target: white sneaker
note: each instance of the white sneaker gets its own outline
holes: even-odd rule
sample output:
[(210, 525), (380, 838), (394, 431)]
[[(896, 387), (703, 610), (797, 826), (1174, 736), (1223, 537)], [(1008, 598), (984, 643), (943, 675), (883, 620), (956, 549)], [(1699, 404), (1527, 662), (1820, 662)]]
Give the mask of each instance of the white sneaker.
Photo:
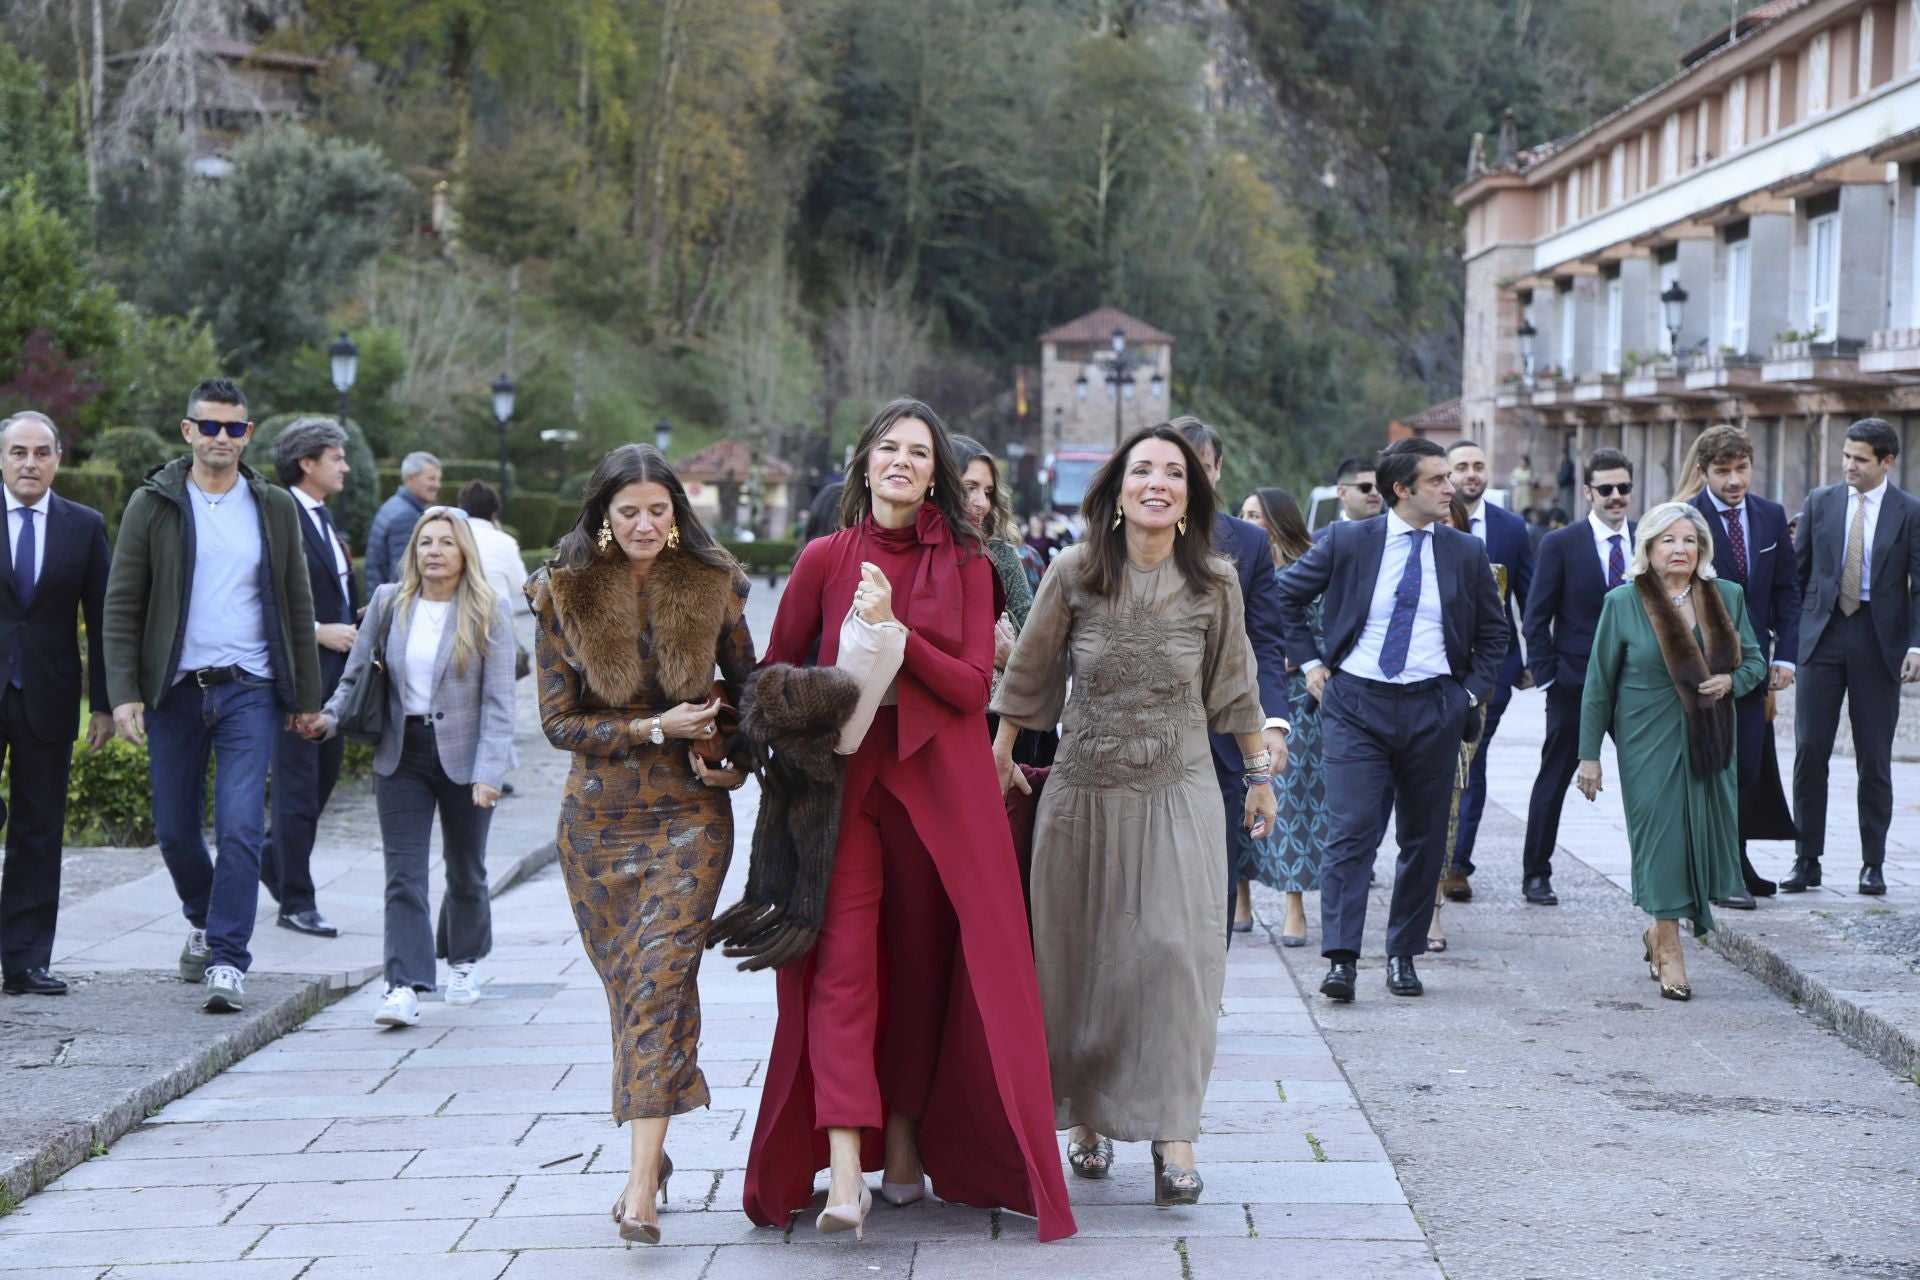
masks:
[(388, 991), (374, 1018), (375, 1025), (397, 1027), (417, 1025), (420, 1017), (418, 996), (411, 985), (393, 985)]
[(183, 981), (198, 985), (205, 981), (210, 952), (207, 934), (205, 929), (191, 928), (179, 959), (179, 972)]
[(476, 1002), (481, 997), (474, 977), (475, 961), (450, 965), (450, 973), (444, 997), (445, 1003), (451, 1006), (465, 1006)]
[(235, 966), (216, 964), (206, 968), (204, 1009), (213, 1012), (240, 1012), (244, 1005), (243, 974)]

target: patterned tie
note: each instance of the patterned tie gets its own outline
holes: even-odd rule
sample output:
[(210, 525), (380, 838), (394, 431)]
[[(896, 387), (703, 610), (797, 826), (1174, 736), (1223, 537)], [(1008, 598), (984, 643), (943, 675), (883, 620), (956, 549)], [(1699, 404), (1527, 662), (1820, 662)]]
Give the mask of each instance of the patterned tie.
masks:
[(1609, 541), (1611, 547), (1608, 562), (1608, 590), (1623, 585), (1626, 565), (1623, 548), (1623, 536), (1617, 533), (1610, 536)]
[(1405, 669), (1414, 621), (1420, 597), (1422, 572), (1421, 553), (1427, 529), (1408, 531), (1411, 542), (1405, 569), (1394, 594), (1394, 603), (1382, 648), (1380, 662), (1381, 672), (1390, 679), (1399, 676)]
[(1738, 505), (1727, 509), (1723, 516), (1736, 570), (1735, 576), (1740, 583), (1744, 584), (1748, 577), (1748, 558), (1741, 514), (1744, 509)]
[[(34, 521), (35, 510), (29, 507), (20, 507), (19, 512), (21, 519), (21, 531), (15, 547), (14, 572), (17, 596), (23, 608), (31, 604), (36, 585), (35, 574), (36, 537)], [(16, 644), (9, 681), (13, 688), (22, 688), (22, 646)]]
[(1847, 539), (1840, 583), (1838, 607), (1844, 616), (1851, 617), (1860, 608), (1864, 558), (1865, 523), (1867, 500), (1863, 494), (1857, 500), (1854, 516)]

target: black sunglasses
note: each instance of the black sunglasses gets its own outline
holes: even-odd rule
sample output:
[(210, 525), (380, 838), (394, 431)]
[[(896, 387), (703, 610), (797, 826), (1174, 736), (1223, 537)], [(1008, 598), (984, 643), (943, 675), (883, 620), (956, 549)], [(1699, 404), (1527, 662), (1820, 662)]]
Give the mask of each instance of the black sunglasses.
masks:
[(210, 438), (217, 437), (223, 429), (233, 439), (243, 438), (252, 428), (254, 424), (249, 421), (227, 422), (212, 420), (193, 420), (202, 435)]
[(1350, 486), (1354, 488), (1361, 494), (1370, 494), (1374, 492), (1375, 488), (1375, 482), (1350, 482)]
[(1591, 486), (1595, 493), (1603, 498), (1613, 496), (1616, 492), (1621, 496), (1629, 496), (1633, 490), (1633, 482), (1625, 482), (1617, 484), (1596, 484)]

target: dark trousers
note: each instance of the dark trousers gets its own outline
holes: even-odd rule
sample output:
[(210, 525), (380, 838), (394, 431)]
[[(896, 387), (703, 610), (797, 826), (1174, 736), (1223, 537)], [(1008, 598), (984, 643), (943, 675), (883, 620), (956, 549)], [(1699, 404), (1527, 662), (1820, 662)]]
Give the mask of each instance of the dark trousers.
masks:
[(1468, 704), (1464, 687), (1448, 677), (1397, 687), (1337, 672), (1325, 686), (1322, 727), (1329, 834), (1321, 868), (1323, 955), (1361, 950), (1370, 874), (1383, 831), (1383, 795), (1391, 795), (1397, 811), (1398, 855), (1385, 946), (1389, 956), (1422, 955), (1446, 851), (1446, 821)]
[(4, 879), (0, 881), (0, 969), (9, 976), (49, 965), (55, 936), (72, 742), (42, 742), (29, 726), (22, 693), (7, 683), (0, 697), (0, 764), (10, 764), (10, 795), (0, 806), (0, 823), (6, 824)]
[(1487, 715), (1480, 739), (1469, 768), (1469, 785), (1460, 802), (1453, 867), (1458, 874), (1470, 876), (1475, 869), (1472, 859), (1473, 848), (1486, 803), (1487, 789), (1487, 765), (1491, 744), (1512, 695), (1511, 686), (1497, 687), (1488, 707)]
[(1799, 857), (1818, 860), (1823, 854), (1828, 800), (1829, 760), (1837, 733), (1842, 699), (1846, 701), (1853, 735), (1858, 776), (1858, 808), (1863, 865), (1882, 865), (1892, 810), (1891, 751), (1899, 714), (1900, 684), (1888, 667), (1866, 606), (1849, 618), (1835, 611), (1808, 660), (1798, 665), (1796, 681), (1796, 751), (1793, 783)]
[[(376, 798), (385, 856), (386, 880), (384, 931), (386, 982), (425, 991), (435, 989), (435, 956), (459, 963), (483, 959), (491, 949), (490, 895), (485, 866), (486, 842), (493, 810), (474, 806), (471, 785), (453, 782), (440, 764), (431, 727), (410, 720), (405, 723), (403, 753), (393, 775), (376, 778)], [(429, 843), (436, 810), (441, 822), (443, 869), (447, 886), (436, 926), (429, 911)]]
[[(1545, 689), (1546, 707), (1545, 735), (1541, 751), (1540, 766), (1530, 797), (1523, 855), (1523, 879), (1551, 875), (1551, 864), (1568, 789), (1577, 771), (1581, 706), (1584, 686), (1561, 679)], [(1484, 755), (1484, 745), (1476, 757), (1476, 769)]]
[(270, 823), (262, 854), (261, 881), (285, 915), (316, 909), (316, 896), (310, 863), (318, 822), (341, 772), (346, 739), (338, 734), (318, 744), (283, 727), (275, 739), (270, 797)]
[[(145, 715), (154, 824), (163, 857), (190, 925), (207, 930), (210, 965), (229, 965), (245, 972), (250, 964), (249, 945), (257, 911), (269, 765), (280, 713), (269, 681), (249, 676), (203, 689), (188, 679), (175, 684)], [(203, 826), (209, 760), (218, 763), (214, 779), (214, 822), (218, 860), (208, 853)]]

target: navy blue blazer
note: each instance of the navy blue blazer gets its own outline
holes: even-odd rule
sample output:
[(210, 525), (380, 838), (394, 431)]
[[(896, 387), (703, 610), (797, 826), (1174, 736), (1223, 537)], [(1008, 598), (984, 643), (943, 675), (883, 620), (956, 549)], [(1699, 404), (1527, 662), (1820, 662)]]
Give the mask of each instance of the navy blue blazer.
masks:
[[(1289, 718), (1289, 701), (1284, 624), (1269, 540), (1263, 528), (1221, 512), (1216, 518), (1213, 540), (1214, 550), (1234, 563), (1243, 596), (1245, 629), (1257, 662), (1260, 700), (1267, 717)], [(1243, 756), (1233, 735), (1210, 734), (1217, 767), (1237, 778), (1242, 772)]]
[(1714, 547), (1713, 565), (1717, 575), (1744, 586), (1748, 615), (1764, 659), (1770, 662), (1777, 652), (1783, 661), (1797, 661), (1800, 593), (1784, 506), (1750, 493), (1743, 502), (1747, 512), (1748, 571), (1744, 577), (1737, 570), (1726, 532), (1726, 521), (1705, 489), (1691, 501), (1705, 516), (1712, 532)]
[(1525, 519), (1490, 502), (1483, 502), (1481, 512), (1486, 521), (1486, 549), (1490, 562), (1507, 566), (1506, 598), (1502, 600), (1502, 610), (1508, 621), (1509, 646), (1498, 676), (1499, 686), (1510, 688), (1518, 681), (1522, 672), (1521, 622), (1525, 615), (1534, 573), (1534, 548)]
[[(1524, 618), (1528, 668), (1537, 686), (1560, 681), (1577, 688), (1583, 686), (1602, 603), (1608, 590), (1589, 519), (1547, 533), (1540, 544)], [(1631, 563), (1636, 522), (1628, 521), (1624, 528), (1623, 561)]]
[(101, 648), (104, 593), (109, 569), (109, 553), (104, 518), (92, 508), (50, 495), (44, 525), (34, 531), (42, 544), (42, 562), (30, 603), (22, 606), (13, 568), (11, 525), (0, 501), (0, 687), (6, 680), (17, 652), (22, 662), (22, 696), (28, 723), (41, 742), (68, 744), (78, 737), (82, 670), (75, 610), (84, 618), (88, 650), (85, 668), (91, 712), (111, 713)]
[[(359, 577), (344, 539), (339, 544), (347, 554), (348, 580), (344, 595), (332, 552), (312, 517), (296, 496), (303, 548), (308, 569), (316, 623), (355, 623), (358, 612)], [(349, 656), (323, 647), (318, 650), (323, 685), (328, 697), (337, 685)]]
[[(1387, 516), (1330, 524), (1327, 535), (1277, 577), (1288, 655), (1298, 668), (1317, 660), (1337, 670), (1357, 643), (1366, 625), (1385, 547)], [(1441, 525), (1433, 525), (1433, 550), (1443, 615), (1445, 649), (1453, 677), (1482, 704), (1489, 700), (1508, 650), (1509, 630), (1485, 545), (1475, 537)], [(1313, 600), (1323, 597), (1323, 638), (1317, 645), (1308, 614)]]

